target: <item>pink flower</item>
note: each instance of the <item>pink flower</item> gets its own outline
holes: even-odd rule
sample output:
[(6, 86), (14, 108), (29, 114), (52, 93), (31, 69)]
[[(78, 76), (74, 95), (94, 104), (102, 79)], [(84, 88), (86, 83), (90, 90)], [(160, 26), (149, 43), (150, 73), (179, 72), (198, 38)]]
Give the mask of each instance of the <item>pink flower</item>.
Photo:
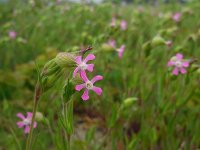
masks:
[(165, 43), (167, 47), (171, 48), (173, 44), (173, 42), (169, 40), (170, 41), (166, 41)]
[(179, 53), (177, 54), (175, 55), (177, 56), (172, 57), (168, 63), (169, 68), (170, 67), (173, 66), (175, 67), (172, 72), (174, 75), (178, 75), (179, 73), (179, 72), (183, 74), (187, 73), (186, 72), (186, 69), (185, 68), (189, 67), (189, 61), (185, 60), (183, 60), (183, 55)]
[(8, 36), (9, 34), (10, 39), (15, 39), (17, 35), (18, 34), (14, 31), (9, 31)]
[(118, 50), (117, 48), (119, 58), (122, 58), (123, 53), (125, 49), (125, 45), (122, 45)]
[(127, 28), (127, 22), (124, 20), (123, 19), (120, 23), (121, 30), (126, 30)]
[(114, 39), (110, 39), (108, 42), (108, 46), (109, 44), (112, 48), (116, 48), (116, 41)]
[(89, 70), (87, 71), (92, 72), (94, 67), (94, 64), (86, 64), (88, 61), (96, 59), (94, 58), (96, 57), (92, 54), (90, 54), (83, 60), (82, 61), (82, 56), (78, 56), (75, 58), (76, 64), (77, 62), (77, 67), (75, 69), (73, 73), (73, 77), (75, 77), (78, 71), (79, 72), (80, 71), (81, 72), (85, 72), (85, 70)]
[(84, 88), (85, 90), (82, 96), (80, 97), (84, 100), (88, 100), (89, 98), (89, 92), (90, 90), (94, 91), (97, 95), (101, 95), (102, 93), (102, 89), (98, 87), (94, 86), (94, 83), (99, 80), (102, 80), (103, 78), (102, 76), (98, 75), (92, 78), (92, 80), (89, 80), (87, 77), (85, 72), (81, 72), (81, 77), (82, 79), (85, 83), (78, 85), (76, 85), (75, 89), (78, 91), (82, 90)]
[(173, 20), (177, 22), (181, 22), (180, 21), (182, 14), (180, 12), (176, 12), (178, 13), (175, 13), (172, 17)]
[(113, 16), (110, 24), (111, 27), (115, 27), (116, 25), (116, 18), (114, 17)]
[[(26, 134), (30, 132), (30, 127), (32, 119), (32, 113), (31, 112), (27, 112), (27, 117), (25, 117), (22, 113), (18, 113), (17, 116), (18, 117), (23, 120), (18, 122), (17, 121), (17, 126), (20, 128), (24, 128), (24, 133)], [(34, 121), (34, 126), (32, 127), (36, 128), (37, 127), (37, 123), (35, 122)]]

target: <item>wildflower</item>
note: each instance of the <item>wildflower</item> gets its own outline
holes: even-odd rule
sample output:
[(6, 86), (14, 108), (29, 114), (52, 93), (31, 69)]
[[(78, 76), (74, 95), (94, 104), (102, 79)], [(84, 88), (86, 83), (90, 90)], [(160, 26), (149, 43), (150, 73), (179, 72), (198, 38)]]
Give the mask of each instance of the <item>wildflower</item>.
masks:
[(117, 48), (119, 58), (123, 58), (122, 57), (125, 47), (125, 45), (122, 45), (118, 50)]
[(92, 78), (92, 80), (89, 80), (87, 77), (85, 72), (81, 72), (81, 74), (80, 74), (82, 79), (85, 83), (77, 85), (76, 85), (75, 89), (78, 91), (82, 90), (83, 88), (85, 89), (83, 95), (80, 97), (84, 100), (88, 100), (89, 98), (89, 92), (90, 90), (94, 91), (97, 95), (101, 95), (102, 93), (102, 89), (98, 87), (94, 86), (94, 83), (99, 80), (102, 80), (103, 78), (102, 76), (98, 75)]
[(12, 30), (8, 32), (9, 38), (11, 39), (15, 39), (17, 35), (18, 34), (14, 31)]
[(177, 22), (181, 22), (180, 21), (182, 14), (180, 12), (176, 12), (178, 13), (175, 13), (172, 17), (173, 20)]
[[(17, 121), (17, 125), (19, 128), (23, 128), (24, 126), (24, 132), (25, 134), (29, 133), (30, 129), (30, 127), (32, 119), (32, 113), (31, 112), (27, 112), (27, 117), (25, 117), (22, 113), (18, 113), (17, 116), (18, 117), (23, 120), (18, 122)], [(35, 121), (33, 127), (36, 128), (37, 127), (37, 123)]]
[(170, 41), (166, 41), (165, 43), (167, 47), (171, 48), (173, 44), (172, 41), (168, 40)]
[(123, 58), (122, 57), (125, 47), (125, 45), (123, 45), (119, 48), (116, 48), (116, 41), (112, 39), (111, 38), (108, 42), (108, 46), (109, 44), (112, 48), (116, 49), (116, 50), (118, 53), (119, 58)]
[(86, 64), (88, 61), (96, 59), (94, 58), (96, 57), (92, 54), (90, 54), (83, 60), (82, 61), (82, 56), (77, 56), (75, 59), (76, 64), (77, 62), (77, 67), (75, 69), (73, 73), (73, 77), (75, 77), (78, 71), (79, 72), (80, 71), (81, 72), (85, 72), (85, 70), (87, 70), (91, 72), (93, 71), (94, 65), (95, 64)]
[(189, 67), (189, 61), (185, 60), (183, 60), (183, 55), (179, 53), (177, 54), (175, 55), (177, 56), (172, 57), (168, 63), (168, 64), (169, 67), (173, 66), (175, 67), (172, 72), (174, 75), (178, 75), (180, 71), (183, 75), (184, 74), (186, 73), (186, 69), (185, 68)]
[(123, 19), (120, 23), (121, 30), (126, 30), (127, 28), (127, 22), (124, 20)]

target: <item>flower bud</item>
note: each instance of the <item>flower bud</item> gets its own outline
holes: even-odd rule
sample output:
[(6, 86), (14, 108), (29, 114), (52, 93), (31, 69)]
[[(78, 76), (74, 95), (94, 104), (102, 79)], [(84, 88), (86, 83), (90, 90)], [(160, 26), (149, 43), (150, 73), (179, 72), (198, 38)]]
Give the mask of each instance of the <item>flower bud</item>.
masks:
[(43, 76), (42, 79), (43, 90), (46, 91), (52, 87), (54, 85), (55, 85), (56, 82), (62, 75), (63, 74), (62, 69), (58, 69), (60, 70), (57, 70), (57, 72), (53, 74), (52, 74), (49, 76)]
[(134, 102), (138, 100), (138, 98), (134, 97), (130, 97), (126, 99), (125, 99), (122, 104), (124, 106), (122, 107), (127, 107), (131, 106)]
[(111, 52), (116, 50), (110, 45), (106, 43), (102, 44), (101, 50), (102, 49), (104, 51)]
[(75, 56), (69, 53), (63, 52), (60, 53), (56, 56), (55, 61), (58, 65), (59, 66), (62, 68), (70, 67), (74, 67), (76, 64), (75, 60)]
[(44, 117), (42, 113), (40, 112), (36, 112), (36, 121), (40, 122), (41, 121), (45, 118)]
[(165, 41), (162, 37), (158, 36), (157, 36), (153, 38), (152, 41), (152, 46), (155, 47), (161, 45), (165, 45)]

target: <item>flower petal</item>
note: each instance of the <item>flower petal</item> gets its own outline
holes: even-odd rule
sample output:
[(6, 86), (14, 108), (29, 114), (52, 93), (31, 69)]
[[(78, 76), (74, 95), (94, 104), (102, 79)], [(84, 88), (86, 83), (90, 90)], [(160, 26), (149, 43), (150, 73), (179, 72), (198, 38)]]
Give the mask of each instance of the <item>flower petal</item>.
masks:
[(34, 122), (34, 123), (33, 127), (36, 128), (37, 126), (37, 122)]
[(30, 132), (30, 127), (31, 126), (27, 125), (24, 130), (25, 135), (26, 134)]
[(75, 60), (77, 64), (81, 64), (82, 62), (82, 56), (77, 56), (75, 59)]
[(177, 52), (176, 57), (178, 60), (182, 60), (183, 56), (182, 54), (178, 53)]
[(175, 75), (178, 75), (179, 69), (176, 67), (175, 67), (172, 73)]
[(94, 77), (93, 77), (91, 81), (92, 83), (96, 83), (95, 82), (103, 79), (103, 76), (99, 75), (98, 75)]
[(119, 58), (123, 58), (122, 57), (125, 47), (125, 45), (122, 45), (119, 50), (118, 54)]
[(95, 59), (95, 55), (93, 54), (89, 54), (84, 60), (83, 62), (87, 63), (88, 61), (93, 60)]
[(183, 62), (182, 61), (182, 66), (185, 67), (189, 67), (189, 62), (187, 61)]
[(79, 91), (85, 87), (85, 83), (77, 85), (76, 84), (75, 88), (78, 92)]
[(169, 67), (174, 65), (174, 62), (170, 60), (170, 62), (169, 60), (167, 65), (169, 66)]
[(21, 122), (17, 122), (17, 124), (18, 128), (22, 128), (24, 125), (23, 121), (19, 121)]
[(17, 116), (18, 117), (22, 119), (25, 119), (25, 117), (22, 113), (18, 113)]
[(31, 112), (27, 112), (27, 118), (32, 118), (33, 114)]
[(79, 71), (79, 67), (76, 67), (73, 73), (73, 77), (75, 78), (78, 71)]
[(80, 75), (84, 82), (87, 82), (88, 80), (87, 76), (86, 75), (85, 71), (81, 71), (80, 74)]
[(185, 74), (186, 73), (186, 69), (182, 67), (180, 70), (182, 74)]
[(87, 70), (91, 72), (93, 71), (94, 65), (95, 64), (88, 64), (87, 66)]
[(89, 90), (87, 89), (86, 88), (82, 96), (80, 97), (84, 100), (88, 100), (89, 98), (89, 94), (88, 96)]
[(98, 87), (94, 86), (93, 86), (92, 90), (98, 95), (101, 95), (102, 93), (102, 89)]
[(109, 44), (112, 48), (116, 48), (116, 41), (114, 39), (110, 39), (108, 42), (108, 46)]

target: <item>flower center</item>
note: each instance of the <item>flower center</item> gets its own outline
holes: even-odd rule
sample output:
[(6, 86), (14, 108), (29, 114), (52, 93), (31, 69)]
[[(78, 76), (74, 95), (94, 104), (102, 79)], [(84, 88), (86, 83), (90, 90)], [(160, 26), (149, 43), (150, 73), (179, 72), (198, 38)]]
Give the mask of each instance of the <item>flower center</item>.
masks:
[(83, 62), (79, 65), (79, 66), (81, 70), (86, 70), (87, 68), (87, 64)]
[(86, 88), (88, 89), (92, 89), (93, 87), (93, 83), (91, 81), (87, 81), (89, 82), (86, 82)]
[(26, 119), (23, 120), (24, 125), (30, 125), (31, 124), (31, 120), (26, 118)]
[(175, 64), (177, 67), (182, 67), (182, 62), (180, 61), (176, 61)]

